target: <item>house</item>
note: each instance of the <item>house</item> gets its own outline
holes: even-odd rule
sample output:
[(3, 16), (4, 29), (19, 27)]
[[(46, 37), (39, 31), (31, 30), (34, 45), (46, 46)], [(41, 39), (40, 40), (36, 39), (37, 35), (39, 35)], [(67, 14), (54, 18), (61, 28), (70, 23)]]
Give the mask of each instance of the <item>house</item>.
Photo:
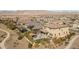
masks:
[(40, 33), (36, 34), (33, 38), (35, 40), (44, 39), (42, 38), (47, 38), (47, 36), (46, 35), (42, 33)]
[(79, 28), (79, 20), (75, 20), (73, 26), (73, 28)]
[(17, 25), (17, 29), (23, 33), (27, 31), (30, 31), (29, 27), (28, 29), (26, 25), (22, 25), (22, 23)]
[(79, 20), (75, 20), (77, 21), (74, 21), (72, 29), (74, 30), (78, 30), (79, 32)]
[(70, 30), (69, 32), (70, 27), (65, 24), (64, 25), (61, 21), (58, 21), (54, 22), (46, 23), (42, 29), (41, 28), (40, 33), (37, 33), (34, 38), (34, 40), (36, 40), (44, 38), (57, 38), (64, 37), (70, 34)]
[(69, 31), (69, 26), (65, 25), (67, 24), (63, 25), (62, 23), (59, 23), (59, 21), (57, 22), (52, 22), (45, 25), (45, 28), (44, 26), (42, 30), (46, 32), (48, 32), (47, 36), (50, 36), (51, 33), (52, 38), (55, 38), (64, 37), (70, 34)]
[(41, 23), (40, 23), (36, 21), (28, 21), (26, 24), (27, 27), (32, 27), (30, 28), (35, 30), (36, 29), (41, 29), (42, 27)]
[(43, 29), (46, 30), (48, 33), (49, 36), (51, 34), (53, 39), (54, 38), (57, 37), (55, 38), (64, 37), (68, 35), (69, 35), (69, 27), (63, 27), (61, 28), (52, 28), (54, 29), (47, 28)]

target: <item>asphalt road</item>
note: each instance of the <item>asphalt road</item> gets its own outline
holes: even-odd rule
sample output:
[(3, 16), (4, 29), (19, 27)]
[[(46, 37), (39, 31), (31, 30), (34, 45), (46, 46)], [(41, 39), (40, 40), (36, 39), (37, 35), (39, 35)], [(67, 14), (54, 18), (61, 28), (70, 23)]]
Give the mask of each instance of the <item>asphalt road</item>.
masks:
[(65, 48), (65, 49), (69, 49), (71, 47), (75, 40), (79, 38), (79, 35), (75, 35), (74, 38), (71, 39), (69, 43)]

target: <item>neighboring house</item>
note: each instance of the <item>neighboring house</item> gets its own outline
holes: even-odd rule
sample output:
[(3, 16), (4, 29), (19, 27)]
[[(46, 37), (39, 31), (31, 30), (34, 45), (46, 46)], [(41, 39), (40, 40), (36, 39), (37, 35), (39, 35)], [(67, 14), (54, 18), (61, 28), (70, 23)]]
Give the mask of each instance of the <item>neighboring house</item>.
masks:
[(70, 34), (70, 30), (69, 32), (70, 27), (65, 24), (63, 24), (63, 22), (59, 20), (56, 20), (54, 21), (49, 22), (43, 24), (45, 25), (42, 25), (39, 23), (35, 21), (32, 21), (31, 23), (31, 21), (27, 23), (27, 26), (33, 26), (31, 25), (35, 26), (33, 28), (41, 30), (40, 31), (39, 33), (37, 30), (37, 33), (33, 35), (33, 39), (36, 40), (46, 38), (57, 38), (64, 37)]
[(51, 33), (53, 39), (54, 38), (64, 37), (70, 34), (69, 31), (69, 27), (66, 25), (62, 25), (62, 23), (57, 22), (59, 23), (55, 22), (56, 23), (50, 23), (45, 25), (45, 26), (42, 30), (49, 33), (47, 34), (50, 35)]
[(70, 34), (69, 31), (69, 27), (64, 27), (62, 28), (55, 28), (51, 29), (49, 28), (45, 28), (45, 29), (48, 33), (49, 34), (53, 35), (52, 36), (52, 38), (53, 38), (57, 37), (55, 38), (64, 37)]
[(74, 21), (74, 23), (72, 29), (75, 30), (79, 30), (79, 20), (78, 20)]
[(41, 29), (42, 27), (41, 23), (39, 23), (36, 21), (28, 21), (26, 24), (27, 27), (32, 27), (30, 26), (34, 27), (31, 29)]
[(17, 27), (19, 31), (23, 32), (30, 31), (30, 29), (26, 27), (28, 26), (24, 25), (18, 24)]
[(79, 24), (73, 24), (73, 28), (79, 28)]
[(34, 37), (35, 40), (45, 38), (57, 38), (64, 37), (70, 34), (70, 30), (69, 32), (70, 27), (65, 24), (66, 25), (61, 24), (63, 23), (61, 22), (57, 21), (59, 22), (49, 23), (45, 24), (43, 28), (41, 29), (42, 33), (35, 34), (37, 35)]
[(79, 27), (79, 20), (75, 20), (73, 26), (73, 28), (75, 28)]
[(33, 37), (34, 40), (39, 40), (40, 39), (47, 38), (47, 35), (46, 35), (42, 33), (39, 33), (34, 36)]

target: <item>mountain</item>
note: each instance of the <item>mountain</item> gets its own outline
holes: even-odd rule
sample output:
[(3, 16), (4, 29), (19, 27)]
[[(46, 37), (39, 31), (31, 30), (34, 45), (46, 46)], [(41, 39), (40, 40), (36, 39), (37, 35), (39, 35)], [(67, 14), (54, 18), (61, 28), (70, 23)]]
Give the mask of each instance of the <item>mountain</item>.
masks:
[(51, 14), (49, 15), (58, 14), (79, 14), (79, 11), (74, 11), (70, 10), (72, 11), (62, 10), (53, 10), (55, 11), (51, 10), (2, 10), (1, 12), (0, 10), (0, 14), (3, 15), (47, 15)]

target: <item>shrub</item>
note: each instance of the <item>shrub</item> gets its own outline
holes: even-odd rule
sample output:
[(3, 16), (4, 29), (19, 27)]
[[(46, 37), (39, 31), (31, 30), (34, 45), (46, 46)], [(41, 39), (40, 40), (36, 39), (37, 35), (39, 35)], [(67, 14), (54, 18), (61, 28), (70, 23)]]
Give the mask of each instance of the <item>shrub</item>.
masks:
[(28, 46), (28, 48), (32, 48), (32, 44), (29, 43)]

